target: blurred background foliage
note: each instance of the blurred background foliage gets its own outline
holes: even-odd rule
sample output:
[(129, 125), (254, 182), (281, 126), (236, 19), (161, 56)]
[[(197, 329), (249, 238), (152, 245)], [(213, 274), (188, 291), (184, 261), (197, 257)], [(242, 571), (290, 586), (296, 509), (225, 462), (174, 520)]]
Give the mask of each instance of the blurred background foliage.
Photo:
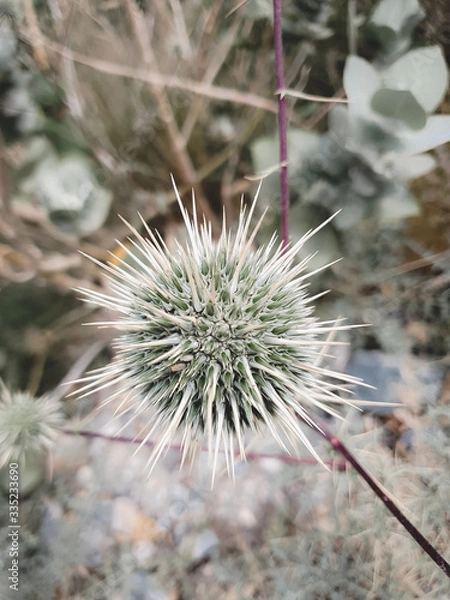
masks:
[[(259, 209), (268, 208), (261, 241), (279, 227), (278, 157), (271, 1), (175, 0), (21, 0), (0, 0), (0, 375), (10, 387), (38, 395), (52, 390), (100, 334), (80, 325), (90, 319), (90, 309), (82, 305), (73, 289), (81, 286), (102, 289), (97, 268), (79, 254), (80, 249), (102, 261), (113, 260), (126, 233), (117, 213), (138, 226), (138, 211), (151, 226), (159, 229), (169, 245), (183, 234), (168, 175), (172, 172), (186, 202), (194, 188), (200, 211), (218, 228), (223, 205), (232, 216), (238, 213), (241, 196), (252, 198), (259, 178), (265, 176)], [(333, 289), (318, 309), (324, 314), (345, 316), (353, 322), (373, 325), (352, 337), (352, 349), (398, 358), (421, 357), (432, 363), (445, 390), (450, 346), (449, 194), (450, 190), (450, 100), (448, 92), (448, 63), (450, 55), (450, 9), (446, 0), (290, 0), (282, 3), (289, 128), (290, 228), (293, 241), (339, 209), (339, 216), (311, 242), (307, 252), (320, 251), (311, 264), (316, 267), (342, 256), (346, 259), (323, 275), (317, 287)], [(401, 431), (421, 431), (418, 424), (391, 414), (382, 421)], [(317, 590), (307, 598), (366, 598), (361, 590), (348, 595)], [(315, 542), (316, 549), (326, 544), (345, 549), (336, 529), (335, 537)], [(97, 361), (108, 360), (109, 334), (100, 332), (105, 347)], [(427, 415), (428, 407), (421, 402), (413, 410)], [(67, 416), (76, 412), (71, 402), (64, 402)], [(372, 598), (394, 597), (387, 587), (386, 595), (373, 592)], [(333, 102), (314, 101), (311, 96), (330, 98)], [(409, 589), (395, 598), (412, 598)], [(232, 553), (223, 571), (234, 562)], [(395, 450), (400, 433), (390, 445)]]

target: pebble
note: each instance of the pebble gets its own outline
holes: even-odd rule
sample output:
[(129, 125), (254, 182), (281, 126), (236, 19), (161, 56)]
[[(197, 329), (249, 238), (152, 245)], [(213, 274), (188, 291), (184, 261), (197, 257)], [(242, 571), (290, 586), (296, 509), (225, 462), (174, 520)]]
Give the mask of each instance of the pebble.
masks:
[(112, 531), (116, 540), (121, 543), (139, 541), (153, 541), (162, 537), (162, 532), (153, 518), (141, 511), (133, 500), (125, 496), (120, 496), (114, 500), (112, 509), (111, 526)]
[(82, 536), (84, 540), (86, 555), (87, 566), (91, 568), (97, 568), (102, 566), (106, 553), (114, 546), (113, 541), (108, 533), (108, 530), (99, 524), (94, 522), (95, 523), (90, 523), (86, 534)]
[[(146, 477), (146, 464), (150, 451), (146, 447), (133, 456), (135, 445), (99, 439), (87, 440), (64, 436), (65, 444), (58, 456), (58, 469), (70, 475), (74, 497), (69, 503), (70, 511), (66, 510), (66, 505), (52, 500), (47, 506), (42, 526), (42, 537), (46, 540), (56, 539), (68, 520), (77, 544), (77, 557), (68, 557), (86, 569), (86, 578), (90, 579), (89, 570), (102, 574), (104, 565), (109, 564), (112, 557), (120, 557), (121, 565), (126, 552), (129, 557), (126, 574), (118, 579), (118, 586), (111, 595), (111, 600), (176, 600), (180, 597), (176, 585), (169, 580), (160, 582), (161, 572), (178, 564), (192, 566), (217, 559), (220, 549), (220, 541), (215, 531), (208, 526), (215, 517), (233, 526), (252, 528), (258, 521), (258, 509), (270, 496), (270, 488), (267, 484), (267, 471), (275, 473), (278, 469), (268, 458), (261, 469), (257, 460), (250, 465), (237, 464), (235, 484), (225, 475), (218, 476), (212, 493), (210, 474), (205, 460), (191, 474), (188, 467), (178, 471), (179, 454), (172, 452), (169, 459), (159, 461), (149, 478)], [(91, 428), (104, 431), (104, 423), (94, 424)], [(73, 456), (79, 446), (81, 457)], [(250, 469), (252, 477), (247, 477)]]
[(82, 488), (87, 489), (91, 488), (95, 482), (95, 476), (94, 471), (92, 467), (87, 465), (83, 465), (77, 470), (76, 477), (77, 482)]
[(204, 530), (196, 533), (193, 532), (187, 533), (180, 542), (179, 550), (180, 552), (191, 566), (198, 564), (205, 560), (215, 559), (218, 555), (219, 549), (219, 539), (213, 530), (209, 529)]
[(154, 567), (155, 559), (158, 549), (154, 543), (140, 540), (134, 543), (132, 547), (132, 554), (138, 568), (144, 570), (150, 570)]
[(366, 351), (360, 350), (353, 353), (347, 368), (348, 374), (362, 378), (366, 384), (373, 385), (375, 389), (359, 386), (354, 388), (356, 398), (374, 403), (373, 405), (365, 406), (364, 410), (379, 415), (390, 415), (396, 408), (386, 404), (401, 402), (404, 397), (414, 398), (416, 408), (430, 404), (434, 404), (439, 396), (439, 392), (442, 384), (442, 372), (421, 359), (407, 359), (377, 351)]
[(55, 539), (57, 539), (57, 535), (60, 529), (63, 516), (63, 510), (61, 506), (58, 502), (49, 499), (46, 503), (46, 510), (45, 510), (41, 525), (41, 538), (44, 546), (50, 547)]
[(131, 600), (173, 600), (174, 596), (173, 591), (167, 591), (162, 588), (153, 576), (140, 572), (136, 572), (131, 575), (130, 596)]

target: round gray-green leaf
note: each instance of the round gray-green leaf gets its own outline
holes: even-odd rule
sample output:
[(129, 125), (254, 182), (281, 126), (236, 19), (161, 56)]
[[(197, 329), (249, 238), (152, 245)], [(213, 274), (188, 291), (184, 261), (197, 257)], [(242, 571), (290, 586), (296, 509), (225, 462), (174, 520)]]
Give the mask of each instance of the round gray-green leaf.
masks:
[(382, 0), (375, 9), (370, 19), (370, 23), (376, 26), (388, 28), (398, 34), (404, 29), (406, 24), (411, 20), (417, 21), (425, 14), (417, 0)]
[(433, 115), (427, 119), (427, 123), (423, 129), (416, 131), (406, 129), (397, 136), (400, 143), (398, 150), (399, 153), (409, 156), (426, 152), (440, 145), (450, 141), (450, 115)]
[(427, 118), (425, 111), (410, 91), (397, 90), (384, 88), (379, 90), (374, 94), (371, 104), (373, 110), (386, 117), (395, 119), (402, 122), (411, 129), (416, 130), (422, 129), (425, 126)]
[(344, 70), (343, 83), (349, 103), (351, 111), (360, 114), (365, 114), (370, 112), (370, 103), (373, 96), (380, 86), (380, 76), (376, 69), (367, 61), (360, 57), (351, 55), (347, 58)]
[(401, 57), (382, 74), (382, 80), (385, 87), (395, 90), (409, 91), (428, 114), (434, 112), (444, 98), (448, 85), (448, 74), (445, 60), (440, 46), (431, 46), (413, 50)]

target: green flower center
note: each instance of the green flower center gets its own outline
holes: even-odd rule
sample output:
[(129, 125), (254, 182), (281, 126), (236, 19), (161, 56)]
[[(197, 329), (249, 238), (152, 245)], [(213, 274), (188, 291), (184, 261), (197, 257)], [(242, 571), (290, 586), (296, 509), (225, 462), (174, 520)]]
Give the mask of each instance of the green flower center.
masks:
[[(273, 285), (281, 274), (275, 272), (270, 276), (262, 278), (260, 261), (257, 254), (249, 255), (241, 270), (239, 278), (233, 279), (239, 261), (226, 256), (217, 247), (215, 252), (201, 262), (201, 267), (195, 275), (174, 258), (171, 272), (163, 271), (134, 297), (131, 314), (142, 327), (141, 331), (135, 329), (124, 336), (121, 348), (130, 373), (139, 383), (142, 394), (160, 411), (176, 410), (182, 401), (186, 388), (193, 389), (190, 405), (190, 420), (195, 421), (200, 431), (204, 429), (206, 407), (212, 392), (216, 396), (212, 412), (215, 425), (220, 405), (225, 408), (225, 426), (233, 432), (236, 420), (230, 408), (237, 405), (241, 421), (248, 426), (261, 419), (261, 410), (274, 413), (274, 394), (287, 395), (281, 383), (283, 375), (295, 382), (297, 364), (299, 373), (304, 355), (302, 348), (291, 343), (296, 329), (308, 326), (310, 315), (309, 307), (298, 294), (293, 298), (289, 287)], [(270, 370), (279, 373), (279, 379), (267, 375)]]

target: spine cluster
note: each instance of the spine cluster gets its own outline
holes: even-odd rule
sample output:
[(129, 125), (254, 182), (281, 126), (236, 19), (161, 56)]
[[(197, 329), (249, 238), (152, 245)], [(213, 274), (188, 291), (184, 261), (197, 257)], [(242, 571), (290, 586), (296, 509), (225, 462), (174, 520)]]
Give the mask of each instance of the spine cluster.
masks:
[(355, 381), (345, 375), (329, 372), (319, 366), (328, 333), (343, 328), (339, 323), (319, 322), (313, 315), (314, 298), (307, 295), (307, 260), (294, 264), (298, 251), (315, 232), (310, 232), (290, 248), (283, 249), (274, 236), (267, 245), (254, 249), (254, 240), (262, 219), (250, 230), (256, 199), (248, 212), (242, 209), (236, 233), (229, 233), (224, 216), (221, 237), (214, 241), (209, 223), (199, 226), (194, 201), (192, 220), (178, 197), (188, 236), (187, 245), (170, 252), (161, 238), (151, 231), (144, 222), (147, 238), (131, 227), (130, 247), (123, 245), (126, 255), (119, 265), (100, 265), (106, 270), (110, 288), (106, 294), (86, 289), (80, 290), (87, 301), (120, 314), (111, 321), (96, 324), (115, 328), (119, 333), (115, 343), (116, 354), (112, 363), (84, 378), (83, 394), (120, 384), (110, 399), (121, 397), (121, 404), (132, 410), (132, 418), (149, 415), (145, 440), (158, 436), (149, 462), (153, 465), (180, 433), (184, 460), (189, 453), (193, 459), (196, 449), (206, 437), (214, 478), (219, 450), (224, 451), (229, 471), (233, 472), (235, 453), (245, 460), (245, 432), (266, 427), (285, 451), (295, 450), (299, 441), (315, 452), (299, 423), (299, 419), (309, 423), (308, 409), (320, 408), (334, 414), (330, 404), (343, 401), (337, 393), (342, 381)]

